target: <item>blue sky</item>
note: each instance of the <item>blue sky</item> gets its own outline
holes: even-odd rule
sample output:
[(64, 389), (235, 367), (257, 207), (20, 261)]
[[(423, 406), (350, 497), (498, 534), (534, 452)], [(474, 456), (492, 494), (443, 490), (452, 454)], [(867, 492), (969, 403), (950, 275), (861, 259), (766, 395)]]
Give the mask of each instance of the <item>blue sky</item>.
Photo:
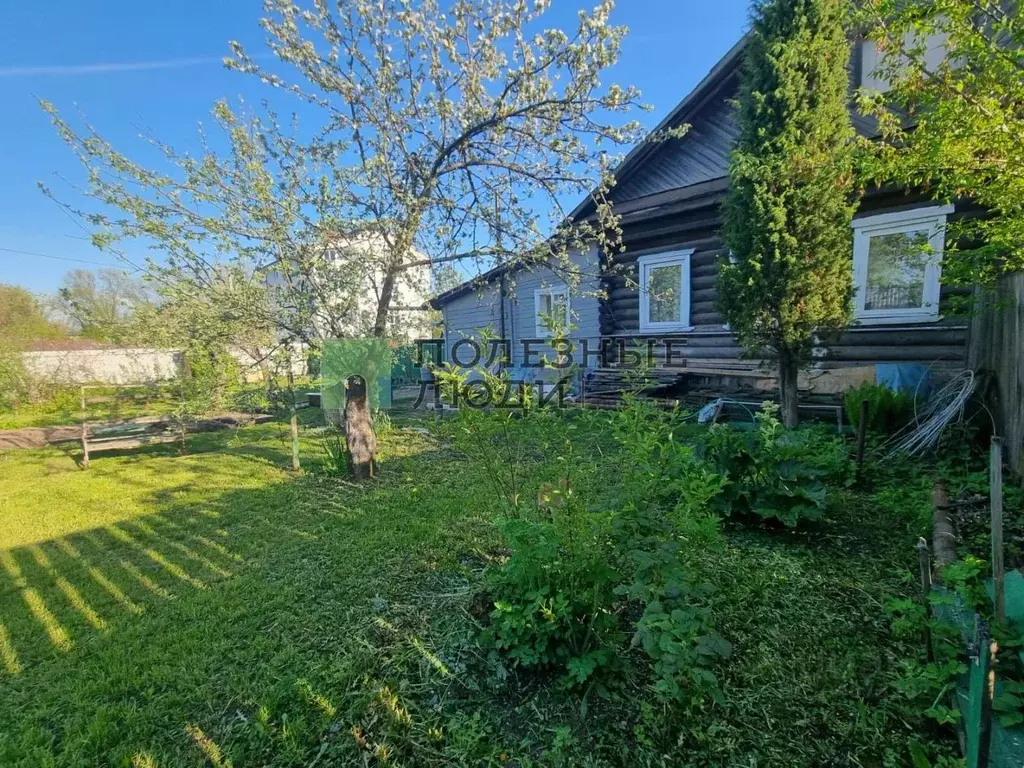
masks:
[[(51, 0), (45, 4), (4, 2), (0, 8), (0, 239), (0, 282), (20, 284), (36, 292), (53, 292), (67, 270), (119, 264), (91, 247), (82, 229), (36, 189), (40, 180), (71, 201), (82, 176), (78, 162), (57, 136), (36, 103), (40, 98), (50, 101), (65, 113), (77, 110), (117, 147), (133, 155), (140, 148), (139, 131), (150, 132), (181, 151), (197, 147), (197, 123), (207, 120), (212, 103), (221, 97), (255, 102), (269, 95), (283, 112), (298, 105), (279, 92), (270, 93), (254, 78), (224, 70), (218, 61), (228, 53), (227, 40), (240, 39), (253, 54), (264, 51), (262, 32), (257, 25), (263, 4), (255, 0), (178, 0), (162, 3), (121, 0)], [(614, 20), (631, 28), (613, 79), (640, 87), (655, 111), (638, 117), (652, 126), (694, 86), (746, 29), (748, 0), (620, 0)], [(554, 0), (550, 23), (572, 26), (575, 10), (590, 0)]]

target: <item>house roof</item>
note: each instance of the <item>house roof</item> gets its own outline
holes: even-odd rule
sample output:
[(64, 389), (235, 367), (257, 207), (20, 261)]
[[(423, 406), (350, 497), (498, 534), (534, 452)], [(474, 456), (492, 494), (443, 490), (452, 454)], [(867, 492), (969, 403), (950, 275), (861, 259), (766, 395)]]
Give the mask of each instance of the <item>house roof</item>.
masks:
[[(749, 34), (740, 39), (705, 76), (692, 91), (683, 98), (653, 130), (653, 134), (685, 123), (695, 109), (703, 105), (708, 97), (734, 72), (740, 61)], [(431, 307), (437, 309), (449, 302), (497, 279), (508, 269), (517, 269), (524, 265), (517, 263), (513, 265), (499, 265), (435, 297), (428, 302)], [(653, 152), (661, 148), (662, 144), (644, 140), (633, 148), (614, 171), (619, 187), (626, 182)], [(711, 175), (704, 179), (689, 179), (680, 173), (666, 175), (664, 182), (678, 189), (683, 189), (715, 177)], [(593, 211), (593, 199), (588, 194), (569, 215), (569, 220), (577, 220)], [(728, 162), (728, 147), (724, 155), (726, 166)], [(636, 195), (639, 199), (645, 195)]]
[[(672, 163), (670, 168), (663, 166), (656, 170), (654, 183), (637, 185), (635, 175), (649, 157), (665, 149), (676, 149), (685, 146), (695, 135), (693, 126), (681, 139), (668, 142), (641, 141), (613, 171), (617, 183), (612, 195), (621, 200), (636, 199), (670, 189), (680, 189), (724, 175), (714, 172), (714, 166), (723, 163), (727, 171), (731, 142), (719, 142), (713, 151), (716, 157), (704, 159), (705, 178), (692, 178), (692, 169), (686, 166), (701, 162), (696, 157), (682, 158), (683, 162)], [(743, 59), (743, 53), (750, 36), (748, 32), (716, 63), (691, 92), (687, 94), (651, 132), (649, 136), (686, 124), (737, 70)], [(591, 213), (594, 208), (593, 198), (588, 195), (570, 214), (571, 219), (576, 220)], [(710, 131), (700, 131), (701, 138), (712, 138)], [(716, 120), (718, 131), (724, 127), (721, 120)]]
[[(721, 194), (727, 187), (731, 152), (739, 131), (730, 101), (735, 97), (735, 88), (745, 49), (752, 34), (748, 32), (733, 46), (651, 132), (649, 137), (684, 124), (691, 126), (683, 137), (666, 141), (643, 140), (633, 148), (613, 171), (616, 181), (611, 197), (617, 213), (636, 219), (651, 211), (709, 195)], [(432, 299), (428, 304), (435, 308), (492, 282), (508, 269), (517, 269), (524, 265), (518, 263), (494, 268)], [(877, 134), (876, 121), (850, 109), (853, 126), (860, 135), (871, 137)], [(596, 202), (588, 194), (569, 215), (569, 221), (577, 221), (593, 214)]]
[(483, 285), (489, 284), (499, 277), (508, 269), (510, 265), (499, 265), (471, 279), (428, 300), (427, 304), (434, 309), (438, 309), (445, 304), (459, 297), (470, 293)]

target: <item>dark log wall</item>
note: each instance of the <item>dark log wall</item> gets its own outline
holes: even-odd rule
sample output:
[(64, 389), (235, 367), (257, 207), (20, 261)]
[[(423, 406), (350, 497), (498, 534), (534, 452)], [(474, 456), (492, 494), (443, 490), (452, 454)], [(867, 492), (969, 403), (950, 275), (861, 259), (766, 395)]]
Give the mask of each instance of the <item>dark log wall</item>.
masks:
[[(688, 367), (753, 367), (761, 362), (760, 356), (746, 354), (726, 328), (717, 307), (717, 263), (727, 252), (720, 236), (719, 206), (722, 194), (715, 192), (702, 201), (690, 200), (683, 209), (659, 211), (643, 210), (623, 216), (625, 252), (610, 259), (604, 285), (608, 299), (602, 303), (600, 315), (601, 334), (605, 337), (643, 340), (649, 337), (639, 332), (638, 258), (643, 255), (677, 249), (694, 248), (691, 258), (691, 332), (675, 334), (657, 333), (655, 338), (673, 339), (674, 362), (685, 360)], [(882, 362), (912, 362), (930, 364), (945, 370), (964, 367), (967, 318), (954, 314), (953, 298), (965, 296), (970, 291), (942, 286), (942, 317), (937, 323), (855, 326), (821, 347), (816, 354), (816, 367), (827, 368), (865, 365)], [(864, 212), (892, 211), (920, 206), (928, 201), (888, 192), (869, 195), (860, 209)]]

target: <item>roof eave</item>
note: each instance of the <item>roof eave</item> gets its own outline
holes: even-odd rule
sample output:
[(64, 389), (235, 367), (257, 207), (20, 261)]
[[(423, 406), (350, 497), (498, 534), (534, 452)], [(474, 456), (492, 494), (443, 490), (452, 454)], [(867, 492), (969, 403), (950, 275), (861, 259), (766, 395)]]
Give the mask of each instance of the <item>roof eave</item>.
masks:
[[(691, 108), (701, 102), (705, 93), (717, 87), (724, 78), (731, 74), (742, 60), (742, 54), (750, 37), (750, 32), (744, 34), (701, 80), (647, 136), (655, 135), (669, 127), (683, 122)], [(657, 146), (645, 138), (630, 151), (613, 173), (618, 184), (625, 180)], [(569, 215), (569, 220), (575, 221), (585, 214), (589, 213), (594, 201), (592, 195), (587, 195)]]

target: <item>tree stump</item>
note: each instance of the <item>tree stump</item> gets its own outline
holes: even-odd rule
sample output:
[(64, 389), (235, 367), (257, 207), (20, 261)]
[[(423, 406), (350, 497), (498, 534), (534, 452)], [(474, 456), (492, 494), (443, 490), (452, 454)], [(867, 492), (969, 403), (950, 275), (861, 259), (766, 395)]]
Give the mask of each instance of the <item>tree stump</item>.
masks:
[(372, 427), (365, 380), (360, 376), (352, 376), (345, 381), (346, 394), (344, 416), (349, 469), (355, 479), (364, 479), (375, 476), (376, 439)]

